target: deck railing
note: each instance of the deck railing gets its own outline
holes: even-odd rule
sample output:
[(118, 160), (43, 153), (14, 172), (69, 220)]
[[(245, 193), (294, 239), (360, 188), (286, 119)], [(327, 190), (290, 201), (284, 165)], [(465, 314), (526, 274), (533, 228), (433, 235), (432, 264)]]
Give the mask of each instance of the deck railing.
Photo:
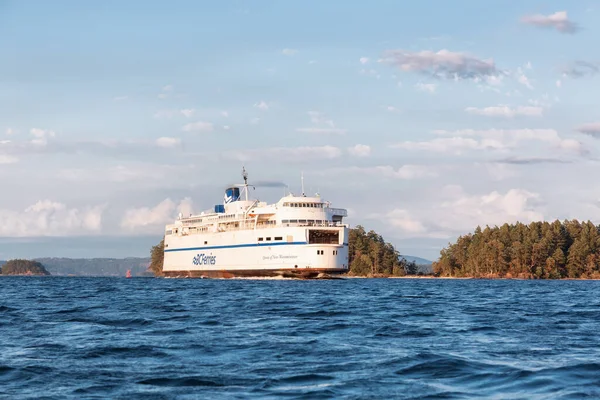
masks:
[[(327, 221), (323, 222), (281, 223), (277, 224), (276, 221), (261, 222), (257, 222), (254, 219), (250, 220), (245, 220), (228, 222), (231, 224), (236, 223), (239, 225), (224, 226), (224, 223), (218, 224), (216, 232), (214, 226), (215, 225), (209, 225), (207, 230), (194, 229), (199, 227), (187, 226), (181, 227), (185, 230), (179, 231), (184, 235), (191, 235), (233, 231), (248, 230), (254, 230), (287, 227), (329, 227), (333, 228), (344, 227), (349, 227), (349, 225), (338, 222)], [(202, 227), (206, 227), (206, 225), (202, 225)]]

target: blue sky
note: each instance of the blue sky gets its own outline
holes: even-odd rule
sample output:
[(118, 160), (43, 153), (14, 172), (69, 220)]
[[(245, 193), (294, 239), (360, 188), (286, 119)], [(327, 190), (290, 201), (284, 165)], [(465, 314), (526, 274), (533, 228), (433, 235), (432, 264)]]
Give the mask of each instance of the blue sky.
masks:
[(161, 237), (162, 226), (180, 211), (201, 211), (222, 200), (222, 186), (238, 181), (242, 164), (249, 170), (251, 180), (271, 183), (257, 187), (257, 196), (274, 202), (284, 193), (278, 182), (298, 191), (302, 171), (309, 191), (318, 191), (337, 206), (349, 208), (349, 222), (379, 231), (403, 253), (435, 259), (442, 246), (478, 225), (560, 218), (600, 219), (600, 190), (594, 185), (600, 135), (598, 27), (600, 1), (549, 1), (537, 2), (473, 1), (370, 2), (196, 1), (102, 1), (0, 1), (0, 103), (0, 258), (50, 256), (139, 256)]

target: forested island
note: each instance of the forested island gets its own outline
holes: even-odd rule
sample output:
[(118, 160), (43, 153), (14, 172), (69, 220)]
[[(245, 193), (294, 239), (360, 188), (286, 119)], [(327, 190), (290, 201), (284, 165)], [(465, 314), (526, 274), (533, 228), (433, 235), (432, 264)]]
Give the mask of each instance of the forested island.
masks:
[[(349, 246), (349, 276), (379, 277), (415, 275), (419, 274), (419, 266), (414, 262), (409, 262), (404, 259), (392, 244), (385, 241), (382, 236), (373, 231), (366, 232), (362, 226), (359, 225), (355, 228), (350, 229), (348, 242)], [(150, 253), (151, 259), (149, 269), (157, 276), (161, 276), (163, 263), (164, 251), (164, 238), (160, 243), (152, 247)]]
[(13, 259), (15, 260), (10, 260), (3, 264), (1, 270), (1, 275), (25, 275), (32, 276), (30, 275), (40, 276), (51, 275), (40, 262), (30, 260), (18, 259)]
[(500, 278), (549, 279), (571, 278), (576, 279), (600, 279), (600, 227), (589, 221), (566, 220), (561, 222), (557, 220), (553, 222), (533, 222), (528, 225), (520, 223), (492, 227), (478, 228), (472, 233), (459, 237), (455, 243), (442, 250), (440, 259), (433, 265), (435, 276), (452, 277)]

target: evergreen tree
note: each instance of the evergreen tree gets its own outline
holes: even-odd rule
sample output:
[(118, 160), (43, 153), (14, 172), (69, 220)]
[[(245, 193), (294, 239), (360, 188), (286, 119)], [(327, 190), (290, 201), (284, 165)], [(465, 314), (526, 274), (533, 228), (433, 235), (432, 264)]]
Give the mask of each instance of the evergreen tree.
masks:
[(152, 247), (150, 253), (151, 257), (151, 261), (149, 267), (150, 270), (157, 276), (162, 276), (163, 269), (164, 255), (164, 237), (160, 243)]
[(7, 262), (2, 266), (1, 271), (2, 275), (51, 275), (45, 268), (42, 264), (36, 261), (21, 259), (14, 259)]
[(505, 224), (500, 227), (477, 227), (473, 234), (460, 236), (454, 244), (450, 244), (441, 251), (439, 260), (434, 263), (434, 273), (439, 276), (504, 277), (546, 279), (573, 278), (593, 278), (600, 277), (600, 228), (589, 221), (566, 220), (557, 222), (533, 222), (527, 225), (521, 223)]

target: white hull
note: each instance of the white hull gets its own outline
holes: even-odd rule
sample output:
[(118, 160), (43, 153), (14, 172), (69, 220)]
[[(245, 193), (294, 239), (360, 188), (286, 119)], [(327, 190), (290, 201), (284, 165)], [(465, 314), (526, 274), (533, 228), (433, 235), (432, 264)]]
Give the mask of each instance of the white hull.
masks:
[[(347, 242), (348, 227), (319, 228), (315, 227), (272, 227), (272, 228), (177, 236), (172, 235), (165, 238), (165, 248), (163, 272), (169, 276), (189, 275), (194, 276), (252, 276), (275, 275), (288, 272), (303, 275), (314, 273), (332, 273), (347, 272), (348, 250)], [(339, 242), (335, 244), (310, 243), (309, 230), (339, 231)]]

